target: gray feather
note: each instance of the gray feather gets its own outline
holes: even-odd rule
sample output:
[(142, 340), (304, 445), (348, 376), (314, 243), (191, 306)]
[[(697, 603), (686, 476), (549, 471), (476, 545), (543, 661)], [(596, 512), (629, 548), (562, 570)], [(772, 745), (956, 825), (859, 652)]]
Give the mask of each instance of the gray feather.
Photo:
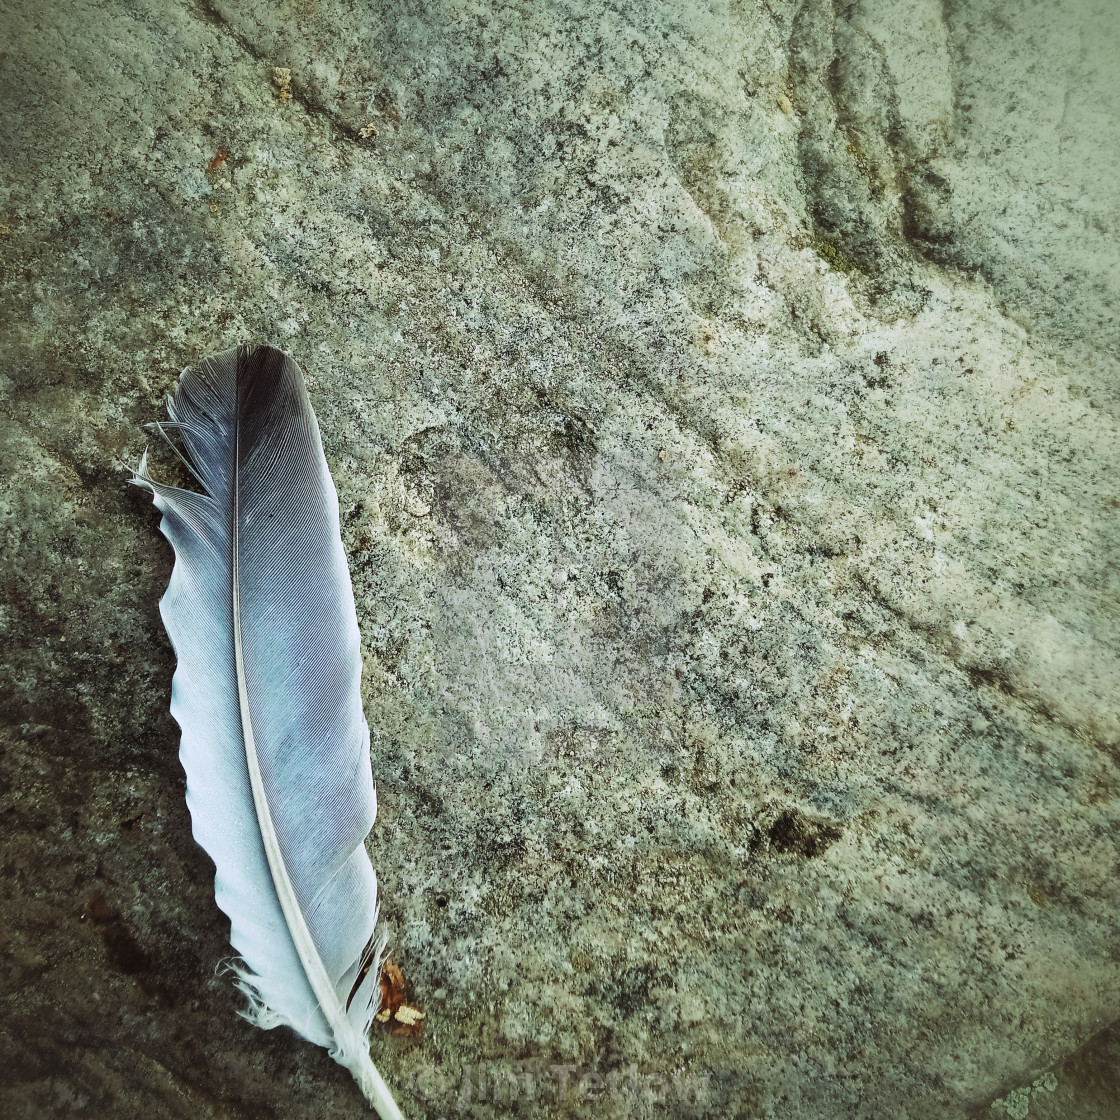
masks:
[(401, 1116), (369, 1057), (368, 1030), (377, 1006), (376, 881), (364, 844), (377, 811), (369, 759), (369, 735), (360, 700), (360, 645), (351, 585), (340, 537), (337, 496), (324, 459), (317, 423), (297, 364), (277, 349), (244, 347), (217, 355), (184, 372), (168, 410), (202, 494), (154, 482), (143, 459), (132, 481), (151, 490), (177, 561), (160, 610), (178, 659), (170, 707), (182, 731), (180, 750), (194, 835), (216, 864), (216, 902), (231, 920), (231, 942), (245, 964), (236, 967), (239, 985), (251, 999), (247, 1016), (263, 1027), (287, 1024), (350, 1069), (383, 1120)]

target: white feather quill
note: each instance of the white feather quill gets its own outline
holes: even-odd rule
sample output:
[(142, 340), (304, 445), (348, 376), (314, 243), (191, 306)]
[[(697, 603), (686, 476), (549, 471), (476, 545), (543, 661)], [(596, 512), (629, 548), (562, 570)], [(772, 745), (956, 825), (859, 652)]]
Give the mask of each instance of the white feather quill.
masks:
[(381, 944), (375, 945), (376, 881), (364, 844), (376, 814), (367, 729), (360, 700), (360, 646), (352, 590), (340, 536), (337, 497), (323, 454), (318, 427), (298, 365), (277, 349), (244, 347), (214, 356), (182, 374), (176, 394), (168, 399), (169, 424), (181, 434), (186, 464), (204, 488), (200, 494), (153, 481), (143, 459), (132, 480), (152, 492), (177, 559), (160, 611), (177, 656), (170, 708), (181, 729), (181, 748), (193, 834), (216, 864), (216, 902), (231, 920), (231, 942), (244, 963), (235, 966), (238, 985), (251, 1001), (245, 1016), (265, 1029), (284, 1024), (327, 1050), (351, 1072), (383, 1120), (400, 1120), (401, 1115), (369, 1055), (369, 1029), (378, 1004)]

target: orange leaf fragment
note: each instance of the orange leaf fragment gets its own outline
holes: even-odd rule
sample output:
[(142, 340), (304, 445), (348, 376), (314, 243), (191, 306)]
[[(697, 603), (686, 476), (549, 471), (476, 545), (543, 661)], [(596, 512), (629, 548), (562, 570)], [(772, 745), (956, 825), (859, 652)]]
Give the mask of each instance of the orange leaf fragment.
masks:
[(425, 1016), (421, 1009), (409, 1005), (405, 1002), (407, 983), (398, 965), (390, 959), (383, 964), (380, 978), (381, 1000), (380, 1008), (375, 1018), (377, 1022), (387, 1024), (390, 1033), (400, 1035), (418, 1035), (422, 1029), (422, 1021)]

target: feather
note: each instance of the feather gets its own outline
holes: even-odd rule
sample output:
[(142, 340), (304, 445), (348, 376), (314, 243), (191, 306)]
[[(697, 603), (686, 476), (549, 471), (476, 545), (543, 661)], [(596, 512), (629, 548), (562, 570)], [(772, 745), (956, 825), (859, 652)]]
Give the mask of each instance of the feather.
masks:
[(170, 708), (179, 725), (193, 835), (214, 861), (216, 901), (231, 921), (230, 941), (242, 960), (234, 966), (238, 987), (250, 998), (245, 1016), (265, 1029), (284, 1024), (323, 1048), (351, 1072), (383, 1120), (400, 1120), (400, 1113), (369, 1055), (369, 1029), (378, 1004), (382, 945), (372, 936), (377, 920), (376, 879), (364, 845), (376, 813), (367, 728), (360, 699), (360, 645), (352, 589), (341, 541), (337, 497), (322, 450), (318, 428), (297, 363), (276, 349), (243, 347), (221, 353), (184, 372), (168, 407), (170, 421), (153, 427), (178, 431), (187, 454), (183, 461), (202, 486), (201, 494), (152, 480), (145, 454), (131, 481), (150, 490), (162, 514), (161, 529), (175, 550), (175, 566), (159, 608), (178, 660)]

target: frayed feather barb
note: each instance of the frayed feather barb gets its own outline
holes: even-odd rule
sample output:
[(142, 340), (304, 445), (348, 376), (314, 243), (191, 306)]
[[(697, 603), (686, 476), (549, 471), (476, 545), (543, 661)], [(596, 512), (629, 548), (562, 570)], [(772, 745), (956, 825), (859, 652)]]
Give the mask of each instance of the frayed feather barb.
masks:
[(184, 464), (203, 488), (197, 493), (153, 481), (144, 455), (131, 480), (152, 492), (177, 560), (160, 611), (178, 657), (170, 707), (182, 731), (180, 751), (194, 836), (216, 863), (216, 901), (231, 920), (231, 943), (242, 959), (228, 966), (250, 1003), (243, 1016), (265, 1029), (287, 1024), (349, 1069), (383, 1120), (402, 1117), (369, 1056), (369, 1029), (377, 1008), (379, 967), (385, 943), (373, 937), (377, 919), (376, 882), (364, 844), (377, 812), (369, 760), (369, 734), (360, 703), (360, 647), (352, 591), (340, 535), (337, 497), (323, 455), (318, 428), (297, 364), (275, 348), (242, 348), (217, 355), (183, 372), (177, 392), (168, 399), (169, 421), (153, 425), (162, 437), (176, 429), (185, 447)]

